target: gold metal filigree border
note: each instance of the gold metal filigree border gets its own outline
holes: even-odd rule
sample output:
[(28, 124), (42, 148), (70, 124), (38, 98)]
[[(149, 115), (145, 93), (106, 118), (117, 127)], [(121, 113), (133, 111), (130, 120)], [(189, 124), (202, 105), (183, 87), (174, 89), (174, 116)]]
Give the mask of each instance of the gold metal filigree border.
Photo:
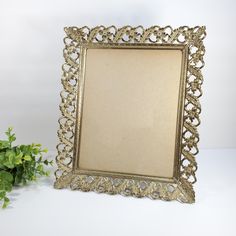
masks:
[[(65, 62), (62, 67), (63, 72), (62, 79), (63, 89), (61, 93), (61, 100), (60, 108), (62, 115), (59, 121), (60, 127), (58, 131), (58, 136), (60, 141), (57, 147), (58, 153), (56, 160), (58, 168), (55, 173), (56, 179), (55, 188), (63, 188), (68, 186), (72, 189), (78, 189), (84, 191), (91, 191), (102, 192), (112, 194), (121, 194), (126, 196), (149, 197), (153, 199), (172, 200), (177, 200), (181, 202), (191, 203), (195, 201), (195, 194), (192, 186), (196, 181), (196, 176), (197, 164), (194, 156), (198, 153), (197, 144), (199, 140), (199, 135), (197, 129), (200, 123), (199, 115), (201, 111), (201, 107), (199, 102), (199, 98), (202, 94), (201, 86), (203, 81), (201, 70), (204, 65), (203, 57), (205, 53), (205, 48), (203, 44), (203, 40), (206, 35), (205, 26), (201, 27), (197, 26), (192, 28), (185, 26), (174, 29), (170, 26), (162, 27), (156, 25), (146, 29), (141, 26), (134, 27), (126, 26), (121, 28), (100, 26), (91, 29), (85, 26), (81, 28), (75, 27), (71, 27), (65, 28), (66, 36), (64, 39), (65, 47), (63, 52), (64, 54)], [(181, 152), (180, 165), (180, 178), (176, 179), (174, 183), (148, 180), (129, 179), (112, 176), (105, 176), (81, 174), (76, 174), (72, 171), (74, 144), (76, 117), (76, 108), (78, 89), (80, 57), (80, 45), (85, 43), (100, 43), (139, 44), (143, 43), (159, 45), (160, 44), (172, 44), (187, 45), (189, 50), (185, 92), (185, 99), (183, 119)]]

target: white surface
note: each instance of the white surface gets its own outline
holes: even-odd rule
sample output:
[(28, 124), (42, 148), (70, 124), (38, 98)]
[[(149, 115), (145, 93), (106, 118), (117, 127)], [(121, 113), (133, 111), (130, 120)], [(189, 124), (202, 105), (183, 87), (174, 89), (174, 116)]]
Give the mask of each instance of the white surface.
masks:
[(235, 103), (236, 97), (235, 63), (236, 49), (235, 44), (236, 32), (235, 28), (236, 16), (235, 12), (236, 6), (236, 1), (232, 0), (180, 0), (176, 1), (172, 0), (115, 0), (43, 0), (39, 1), (25, 0), (0, 0), (0, 26), (1, 30), (0, 45), (0, 81), (1, 85), (0, 94), (0, 106), (1, 114), (0, 135), (10, 125), (14, 126), (18, 137), (17, 142), (22, 143), (41, 142), (51, 150), (55, 149), (57, 141), (56, 132), (58, 128), (57, 120), (59, 116), (59, 110), (58, 106), (60, 101), (59, 93), (61, 89), (60, 80), (61, 73), (63, 41), (64, 34), (63, 27), (73, 25), (81, 26), (85, 25), (94, 26), (102, 24), (109, 25), (113, 24), (120, 26), (129, 24), (149, 26), (157, 24), (164, 26), (169, 24), (175, 27), (183, 25), (206, 25), (208, 35), (205, 42), (207, 52), (205, 58), (206, 66), (203, 71), (205, 80), (203, 88), (204, 96), (201, 100), (203, 106), (203, 112), (201, 116), (202, 124), (200, 129), (201, 139), (200, 145), (205, 148), (219, 148), (236, 147), (236, 141), (235, 137), (236, 129), (235, 121), (236, 117)]
[(146, 198), (138, 199), (130, 197), (116, 196), (67, 190), (56, 190), (52, 188), (53, 179), (48, 179), (39, 181), (39, 185), (32, 185), (14, 190), (10, 195), (12, 202), (8, 209), (0, 211), (0, 234), (6, 236), (29, 236), (66, 235), (71, 236), (75, 235), (90, 236), (97, 235), (101, 236), (144, 235), (153, 236), (159, 235), (163, 236), (168, 235), (193, 236), (206, 235), (223, 236), (221, 235), (235, 236), (236, 203), (235, 199), (236, 191), (236, 174), (235, 170), (236, 164), (236, 149), (227, 150), (202, 150), (198, 158), (199, 169), (197, 175), (198, 181), (195, 187), (196, 191), (196, 203), (191, 205), (172, 202), (155, 201)]

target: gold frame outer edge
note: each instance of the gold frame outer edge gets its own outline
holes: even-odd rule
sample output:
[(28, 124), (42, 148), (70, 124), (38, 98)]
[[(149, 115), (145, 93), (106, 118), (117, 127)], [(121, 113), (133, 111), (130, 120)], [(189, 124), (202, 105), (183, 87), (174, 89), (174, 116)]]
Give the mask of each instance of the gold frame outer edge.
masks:
[[(153, 199), (159, 199), (168, 201), (175, 200), (185, 203), (193, 203), (195, 200), (195, 194), (193, 189), (193, 185), (196, 181), (197, 162), (195, 157), (199, 152), (198, 148), (199, 136), (197, 129), (200, 123), (200, 119), (201, 107), (199, 101), (202, 91), (201, 87), (203, 82), (203, 77), (201, 71), (204, 65), (203, 57), (205, 53), (205, 49), (203, 41), (206, 35), (206, 30), (205, 26), (188, 27), (184, 26), (174, 29), (170, 26), (162, 27), (156, 25), (146, 29), (142, 26), (133, 27), (129, 26), (118, 28), (114, 26), (99, 26), (92, 28), (85, 26), (80, 28), (76, 27), (65, 27), (66, 36), (64, 40), (65, 47), (63, 51), (65, 62), (62, 67), (62, 80), (63, 89), (60, 94), (61, 98), (60, 110), (62, 115), (58, 121), (60, 126), (58, 131), (59, 143), (57, 146), (58, 153), (56, 157), (57, 169), (55, 173), (56, 180), (53, 186), (58, 189), (68, 187), (73, 190), (90, 191), (94, 191), (99, 193), (120, 194), (125, 196), (146, 197)], [(176, 152), (179, 150), (180, 159), (175, 162), (175, 177), (171, 180), (136, 177), (132, 175), (112, 174), (97, 173), (82, 171), (74, 171), (73, 164), (75, 163), (73, 154), (76, 150), (74, 143), (76, 130), (80, 125), (80, 121), (81, 110), (76, 111), (81, 108), (81, 98), (83, 85), (79, 84), (81, 73), (83, 70), (85, 55), (83, 51), (84, 46), (89, 45), (101, 46), (106, 45), (126, 46), (133, 45), (162, 46), (177, 45), (186, 47), (187, 54), (186, 61), (182, 66), (187, 67), (180, 70), (184, 73), (185, 81), (181, 89), (185, 92), (183, 102), (179, 101), (179, 106), (183, 106), (182, 114), (178, 114), (183, 118), (176, 131), (181, 133), (181, 144), (176, 137), (176, 146), (180, 147)]]

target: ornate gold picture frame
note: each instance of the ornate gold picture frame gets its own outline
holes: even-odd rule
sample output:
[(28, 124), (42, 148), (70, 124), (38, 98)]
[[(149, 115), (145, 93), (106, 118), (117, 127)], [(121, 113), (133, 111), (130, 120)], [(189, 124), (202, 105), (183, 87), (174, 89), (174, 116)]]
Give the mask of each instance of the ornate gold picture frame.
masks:
[(185, 26), (174, 29), (170, 26), (163, 27), (155, 26), (146, 29), (141, 26), (135, 27), (127, 26), (120, 28), (99, 26), (94, 28), (82, 27), (71, 27), (65, 28), (66, 36), (64, 40), (65, 45), (64, 54), (65, 62), (62, 67), (63, 71), (62, 81), (63, 87), (60, 108), (62, 115), (59, 121), (60, 127), (58, 134), (60, 142), (57, 146), (58, 153), (56, 160), (58, 168), (55, 173), (56, 178), (55, 187), (62, 188), (69, 187), (74, 190), (91, 191), (106, 193), (165, 200), (176, 200), (187, 203), (192, 203), (196, 200), (193, 185), (196, 181), (195, 173), (197, 169), (195, 156), (198, 152), (197, 144), (199, 140), (197, 128), (200, 123), (199, 115), (202, 110), (198, 99), (202, 94), (201, 86), (203, 81), (201, 70), (204, 65), (203, 56), (205, 52), (203, 41), (206, 35), (205, 26), (192, 28)]

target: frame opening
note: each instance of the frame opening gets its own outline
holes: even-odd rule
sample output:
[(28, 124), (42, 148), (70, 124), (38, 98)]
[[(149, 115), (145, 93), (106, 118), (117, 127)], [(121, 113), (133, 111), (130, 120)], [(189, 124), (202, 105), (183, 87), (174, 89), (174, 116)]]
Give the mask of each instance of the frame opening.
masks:
[(179, 171), (178, 161), (180, 153), (178, 146), (182, 136), (178, 130), (182, 125), (181, 115), (183, 108), (182, 104), (184, 96), (184, 76), (186, 72), (186, 47), (177, 45), (159, 45), (155, 47), (147, 45), (140, 46), (130, 45), (123, 46), (114, 44), (109, 46), (90, 44), (82, 47), (81, 78), (78, 102), (79, 106), (77, 112), (80, 120), (76, 135), (75, 152), (76, 165), (74, 167), (78, 172), (109, 175), (115, 175), (127, 177), (132, 176), (145, 179), (155, 179), (172, 180)]

